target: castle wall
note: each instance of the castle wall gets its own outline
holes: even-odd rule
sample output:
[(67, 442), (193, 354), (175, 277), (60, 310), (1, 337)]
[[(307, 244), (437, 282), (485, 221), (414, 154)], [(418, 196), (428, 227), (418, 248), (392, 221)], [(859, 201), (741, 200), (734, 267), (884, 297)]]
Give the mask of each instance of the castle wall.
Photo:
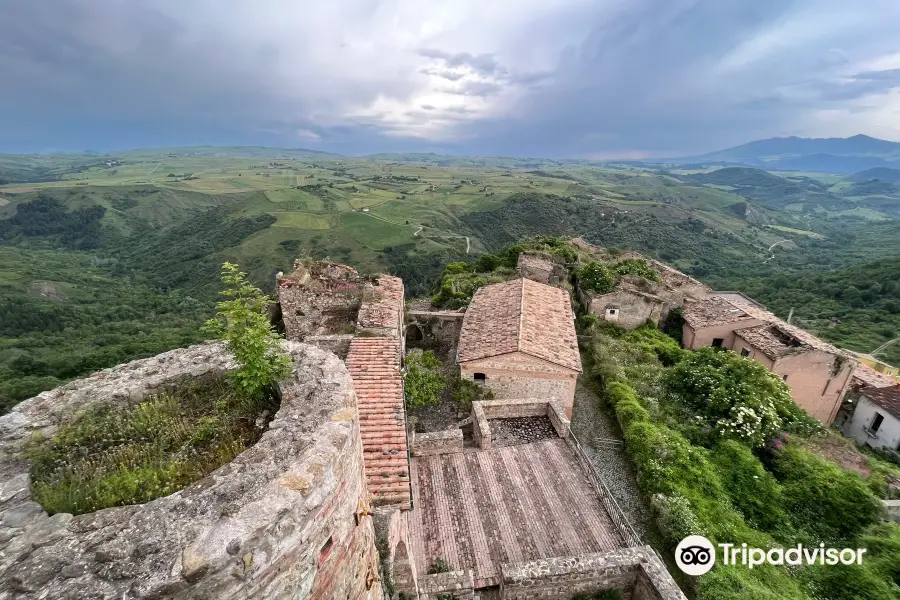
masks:
[(56, 427), (97, 402), (136, 402), (185, 377), (222, 374), (236, 366), (220, 344), (199, 345), (115, 367), (26, 400), (0, 419), (0, 594), (25, 599), (135, 598), (176, 599), (382, 599), (371, 518), (354, 514), (367, 500), (355, 393), (345, 366), (334, 355), (304, 344), (286, 343), (294, 364), (294, 374), (280, 385), (282, 405), (260, 440), (221, 468), (180, 492), (139, 505), (109, 508), (78, 516), (63, 514), (49, 516), (30, 498), (27, 462), (15, 458), (15, 452), (35, 433), (52, 434)]

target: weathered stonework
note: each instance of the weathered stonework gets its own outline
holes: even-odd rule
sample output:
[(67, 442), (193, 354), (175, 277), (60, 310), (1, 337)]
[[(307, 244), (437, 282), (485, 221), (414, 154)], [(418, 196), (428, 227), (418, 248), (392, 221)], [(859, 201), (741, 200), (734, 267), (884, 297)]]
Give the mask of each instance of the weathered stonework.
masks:
[(220, 344), (207, 344), (170, 352), (110, 369), (22, 402), (0, 421), (0, 598), (104, 599), (353, 598), (376, 600), (382, 598), (371, 518), (356, 514), (367, 502), (355, 392), (345, 366), (333, 355), (308, 345), (288, 342), (286, 346), (294, 361), (292, 377), (280, 383), (281, 408), (260, 440), (229, 463), (180, 492), (139, 505), (110, 508), (78, 516), (59, 514), (49, 516), (30, 498), (28, 464), (15, 454), (33, 432), (49, 433), (91, 405), (104, 402), (135, 402), (185, 377), (224, 373), (235, 366)]
[(477, 445), (484, 450), (492, 448), (492, 441), (490, 419), (548, 416), (557, 434), (562, 438), (568, 437), (570, 429), (570, 423), (561, 404), (554, 400), (549, 401), (531, 398), (521, 399), (478, 401), (472, 402), (472, 413), (473, 437)]
[(900, 523), (900, 500), (882, 500), (883, 508), (883, 516), (885, 520), (889, 520)]
[(412, 444), (412, 452), (413, 456), (425, 456), (461, 452), (464, 450), (463, 443), (463, 434), (461, 429), (457, 428), (449, 430), (415, 434), (414, 440)]
[(412, 309), (406, 312), (407, 320), (406, 335), (407, 345), (429, 349), (448, 360), (455, 360), (463, 321), (465, 314), (465, 310), (452, 311)]
[(293, 272), (288, 275), (279, 274), (276, 280), (278, 300), (280, 305), (287, 339), (295, 341), (305, 341), (306, 337), (352, 333), (355, 331), (357, 318), (363, 299), (373, 296), (372, 283), (351, 267), (324, 261), (308, 262), (296, 261)]
[(515, 564), (503, 564), (500, 597), (505, 600), (567, 600), (577, 593), (592, 593), (605, 590), (619, 590), (623, 600), (687, 600), (650, 546), (625, 548), (603, 553), (587, 554), (545, 559)]
[(421, 576), (419, 580), (419, 600), (443, 600), (447, 599), (472, 600), (474, 596), (474, 575), (472, 570), (468, 569)]

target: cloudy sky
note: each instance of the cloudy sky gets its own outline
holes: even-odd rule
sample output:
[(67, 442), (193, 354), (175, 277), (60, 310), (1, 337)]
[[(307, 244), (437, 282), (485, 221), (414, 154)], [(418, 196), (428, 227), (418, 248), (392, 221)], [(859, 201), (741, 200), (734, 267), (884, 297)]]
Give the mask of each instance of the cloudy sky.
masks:
[(0, 152), (43, 152), (201, 144), (264, 145), (310, 148), (352, 154), (407, 151), (432, 151), (461, 154), (562, 157), (667, 156), (701, 153), (773, 135), (844, 136), (862, 133), (900, 142), (900, 0), (247, 0), (0, 0)]

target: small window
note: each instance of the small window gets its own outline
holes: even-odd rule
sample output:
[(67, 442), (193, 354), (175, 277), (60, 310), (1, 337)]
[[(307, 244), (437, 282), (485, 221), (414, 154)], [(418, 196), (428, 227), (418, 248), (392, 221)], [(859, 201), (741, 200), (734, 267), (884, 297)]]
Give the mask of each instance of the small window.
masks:
[(740, 355), (743, 357), (747, 357), (750, 356), (751, 352), (750, 349), (746, 348), (742, 348)]
[(869, 429), (872, 433), (876, 433), (879, 429), (884, 419), (883, 415), (876, 413), (871, 425)]
[(609, 308), (611, 309), (607, 309), (607, 314), (610, 316), (614, 316), (616, 315), (618, 311), (614, 308)]
[(722, 348), (723, 347), (724, 339), (722, 338), (714, 338), (712, 341), (712, 347), (718, 348)]
[(486, 375), (483, 373), (475, 373), (473, 378), (475, 383), (480, 386), (484, 386), (486, 381)]
[(788, 374), (786, 374), (782, 376), (783, 380), (783, 381), (787, 381), (788, 379)]

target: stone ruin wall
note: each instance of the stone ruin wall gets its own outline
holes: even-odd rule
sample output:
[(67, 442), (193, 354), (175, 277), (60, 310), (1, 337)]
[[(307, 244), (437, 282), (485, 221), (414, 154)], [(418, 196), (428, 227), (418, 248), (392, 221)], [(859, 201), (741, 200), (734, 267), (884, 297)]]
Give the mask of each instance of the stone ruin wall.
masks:
[(134, 403), (186, 377), (224, 374), (235, 366), (220, 344), (207, 344), (176, 350), (99, 372), (23, 402), (0, 419), (0, 598), (44, 599), (260, 599), (347, 598), (377, 600), (383, 598), (371, 516), (357, 520), (356, 511), (367, 502), (355, 393), (345, 366), (335, 357), (310, 345), (287, 342), (294, 363), (293, 376), (280, 385), (282, 406), (258, 443), (200, 481), (175, 494), (140, 505), (109, 508), (78, 516), (66, 514), (47, 515), (30, 497), (28, 463), (17, 457), (18, 448), (34, 433), (48, 434), (89, 406), (103, 402)]
[(361, 276), (351, 267), (326, 261), (306, 262), (296, 260), (293, 272), (286, 276), (281, 274), (276, 278), (278, 302), (280, 306), (287, 340), (306, 341), (309, 337), (351, 334), (355, 332), (357, 318), (363, 298), (372, 294), (372, 282)]
[(669, 574), (665, 566), (650, 546), (616, 549), (610, 552), (545, 559), (515, 564), (505, 564), (501, 566), (500, 598), (504, 600), (568, 600), (578, 593), (588, 594), (606, 590), (618, 590), (623, 600), (687, 600)]

